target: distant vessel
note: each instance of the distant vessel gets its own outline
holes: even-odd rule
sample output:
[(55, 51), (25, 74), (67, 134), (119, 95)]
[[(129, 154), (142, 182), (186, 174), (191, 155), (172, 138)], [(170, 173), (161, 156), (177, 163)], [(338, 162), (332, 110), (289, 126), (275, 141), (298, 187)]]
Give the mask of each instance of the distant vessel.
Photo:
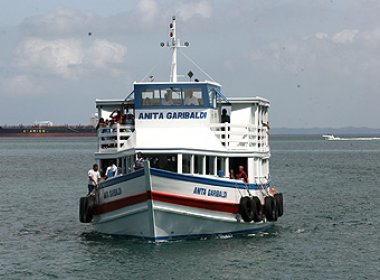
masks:
[(340, 137), (336, 137), (332, 134), (325, 134), (321, 136), (326, 140), (341, 140), (341, 139)]
[(50, 121), (43, 121), (41, 122), (37, 122), (33, 125), (5, 126), (0, 126), (0, 137), (96, 137), (96, 131), (94, 125), (55, 125)]
[(326, 134), (321, 136), (326, 140), (333, 141), (331, 140), (346, 141), (363, 141), (376, 140), (380, 140), (380, 137), (349, 137), (347, 138), (337, 137), (332, 134)]

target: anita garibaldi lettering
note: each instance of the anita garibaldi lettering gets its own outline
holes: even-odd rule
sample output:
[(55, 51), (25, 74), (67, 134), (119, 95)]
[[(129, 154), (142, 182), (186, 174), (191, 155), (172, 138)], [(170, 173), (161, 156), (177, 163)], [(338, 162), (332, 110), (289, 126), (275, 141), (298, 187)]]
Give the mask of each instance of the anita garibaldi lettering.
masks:
[(207, 117), (207, 112), (169, 112), (165, 113), (161, 112), (146, 112), (144, 113), (139, 113), (138, 118), (140, 120), (161, 119), (206, 119)]

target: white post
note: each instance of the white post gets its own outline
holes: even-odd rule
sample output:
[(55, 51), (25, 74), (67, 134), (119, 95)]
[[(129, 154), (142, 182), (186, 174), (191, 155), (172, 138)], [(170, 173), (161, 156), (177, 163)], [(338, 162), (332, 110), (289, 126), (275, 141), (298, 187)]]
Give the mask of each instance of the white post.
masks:
[(205, 175), (206, 173), (206, 156), (202, 156), (202, 174)]
[(174, 16), (173, 15), (171, 26), (171, 41), (172, 57), (171, 74), (170, 81), (173, 82), (177, 82), (177, 47), (176, 28), (176, 21)]
[(247, 169), (248, 168), (247, 172), (248, 178), (249, 181), (247, 182), (253, 183), (254, 181), (254, 159), (252, 158), (248, 158), (248, 165)]
[(194, 174), (194, 155), (191, 155), (190, 160), (190, 174)]
[(229, 165), (229, 158), (227, 158), (229, 157), (225, 158), (225, 175), (226, 177), (230, 177), (229, 168), (230, 170)]
[(213, 157), (214, 165), (214, 172), (213, 170), (214, 174), (212, 175), (218, 175), (217, 162), (217, 157), (215, 157), (217, 156)]
[(177, 173), (182, 174), (182, 160), (183, 156), (182, 158), (182, 153), (179, 153), (177, 157)]
[(116, 125), (117, 134), (116, 136), (117, 146), (117, 150), (121, 149), (120, 148), (120, 125), (118, 122)]

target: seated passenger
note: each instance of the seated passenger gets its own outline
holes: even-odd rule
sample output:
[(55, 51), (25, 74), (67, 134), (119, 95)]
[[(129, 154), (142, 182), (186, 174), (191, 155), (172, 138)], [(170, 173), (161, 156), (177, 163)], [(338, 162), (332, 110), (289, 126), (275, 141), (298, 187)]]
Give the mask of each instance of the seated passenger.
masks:
[(143, 156), (141, 152), (138, 152), (137, 155), (137, 159), (135, 160), (134, 167), (133, 165), (134, 170), (138, 170), (144, 168), (144, 160)]
[(151, 106), (152, 104), (152, 100), (148, 97), (146, 97), (143, 101), (143, 105), (146, 106)]
[(170, 106), (174, 105), (173, 102), (172, 98), (172, 94), (171, 90), (167, 90), (167, 91), (164, 96), (164, 99), (162, 101), (162, 105), (166, 105)]
[(110, 178), (115, 176), (117, 171), (117, 166), (111, 161), (110, 160), (109, 165), (106, 170), (106, 178)]
[(193, 95), (192, 91), (187, 91), (186, 93), (185, 91), (185, 96), (184, 105), (190, 106), (193, 105), (197, 105), (195, 106), (199, 105), (199, 100), (194, 96)]

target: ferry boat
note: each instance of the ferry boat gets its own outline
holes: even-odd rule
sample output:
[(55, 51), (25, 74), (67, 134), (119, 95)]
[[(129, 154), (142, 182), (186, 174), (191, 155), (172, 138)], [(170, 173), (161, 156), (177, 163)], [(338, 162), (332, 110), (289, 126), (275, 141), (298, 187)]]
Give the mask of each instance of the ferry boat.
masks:
[[(111, 161), (117, 164), (117, 175), (100, 182), (93, 192), (86, 196), (80, 198), (79, 217), (82, 223), (92, 223), (95, 231), (106, 234), (121, 235), (155, 242), (160, 241), (223, 235), (249, 234), (267, 231), (283, 213), (283, 197), (271, 183), (269, 172), (269, 161), (270, 157), (268, 116), (269, 100), (259, 97), (226, 98), (221, 92), (221, 84), (209, 81), (178, 81), (177, 68), (177, 49), (188, 45), (182, 45), (176, 35), (176, 20), (173, 16), (170, 26), (170, 39), (168, 43), (160, 45), (170, 47), (172, 54), (170, 82), (135, 82), (133, 92), (123, 100), (95, 100), (99, 118), (106, 118), (116, 110), (127, 116), (126, 121), (116, 122), (110, 127), (100, 127), (98, 133), (98, 147), (94, 157), (103, 171)], [(246, 170), (247, 180), (237, 179), (233, 174), (239, 171)], [(143, 168), (138, 169), (134, 161), (143, 154)]]

